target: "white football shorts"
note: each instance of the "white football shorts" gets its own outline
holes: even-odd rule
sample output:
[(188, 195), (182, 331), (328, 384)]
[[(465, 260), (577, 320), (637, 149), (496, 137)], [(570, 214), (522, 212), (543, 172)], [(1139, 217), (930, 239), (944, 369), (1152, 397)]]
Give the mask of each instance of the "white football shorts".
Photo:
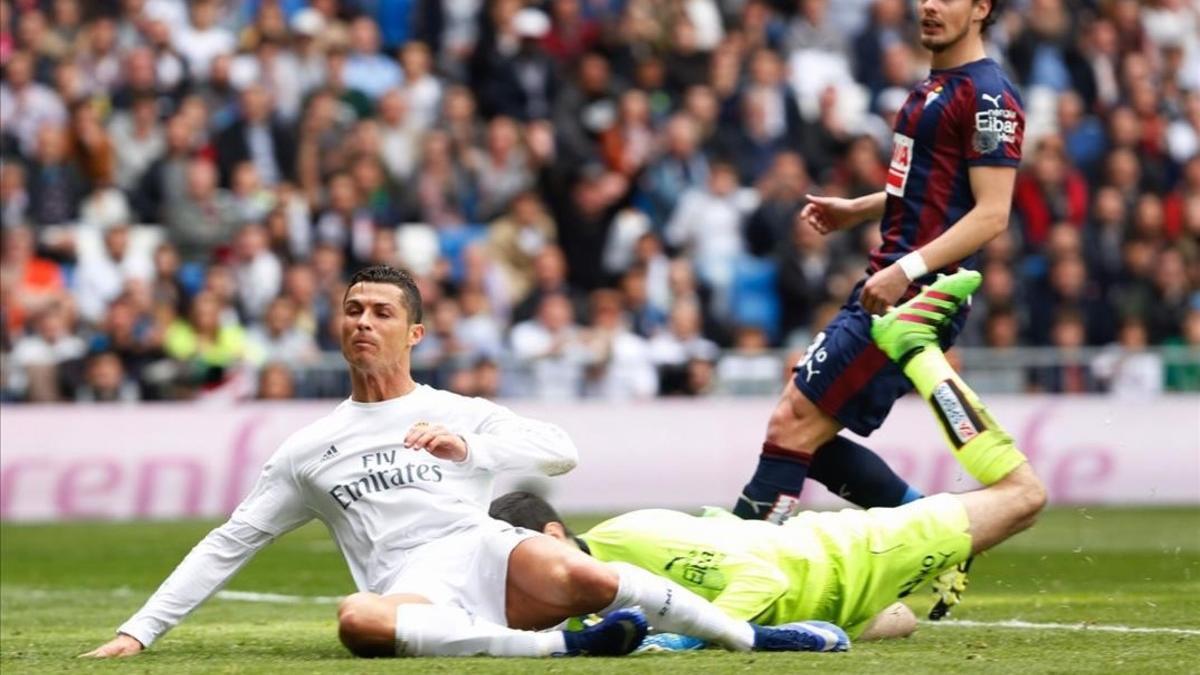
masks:
[(426, 598), (433, 604), (460, 607), (472, 615), (499, 625), (506, 625), (506, 588), (509, 555), (519, 543), (538, 534), (534, 531), (515, 527), (497, 520), (486, 523), (420, 546), (407, 552), (404, 562), (382, 594), (415, 594)]

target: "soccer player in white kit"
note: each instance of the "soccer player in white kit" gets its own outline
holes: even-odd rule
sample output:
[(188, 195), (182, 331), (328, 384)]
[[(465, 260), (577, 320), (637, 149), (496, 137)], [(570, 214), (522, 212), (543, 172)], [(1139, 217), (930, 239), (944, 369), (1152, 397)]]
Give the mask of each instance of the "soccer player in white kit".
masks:
[[(629, 565), (599, 562), (548, 537), (494, 520), (487, 515), (495, 472), (536, 470), (551, 476), (573, 469), (578, 453), (570, 438), (555, 425), (520, 417), (488, 400), (464, 397), (413, 382), (409, 354), (422, 337), (420, 292), (409, 274), (383, 265), (357, 272), (344, 297), (341, 325), (342, 353), (349, 366), (353, 394), (330, 414), (290, 436), (267, 462), (256, 485), (226, 523), (209, 533), (186, 557), (115, 638), (84, 656), (128, 656), (144, 650), (224, 585), (259, 550), (279, 536), (315, 518), (325, 523), (343, 553), (358, 591), (343, 600), (338, 609), (339, 637), (357, 657), (457, 655), (532, 656), (629, 653), (643, 640), (649, 615), (655, 629), (699, 637), (735, 650), (827, 651), (846, 648), (844, 632), (801, 625), (767, 628), (734, 620), (682, 586)], [(606, 620), (582, 631), (540, 631), (587, 613), (600, 613)]]

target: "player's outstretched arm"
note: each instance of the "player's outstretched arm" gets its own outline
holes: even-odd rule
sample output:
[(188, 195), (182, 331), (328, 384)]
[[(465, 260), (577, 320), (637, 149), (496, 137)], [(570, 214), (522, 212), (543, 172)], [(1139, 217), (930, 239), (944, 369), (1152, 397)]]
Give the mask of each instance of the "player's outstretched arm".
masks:
[(876, 220), (882, 217), (886, 201), (886, 194), (882, 191), (853, 199), (812, 195), (805, 195), (809, 202), (800, 213), (805, 223), (822, 234), (828, 234), (870, 220)]
[(117, 637), (98, 648), (80, 656), (100, 658), (131, 656), (143, 650), (181, 621), (227, 583), (253, 556), (273, 539), (272, 535), (234, 518), (210, 532), (180, 563), (139, 611), (119, 628)]
[(103, 658), (133, 655), (148, 647), (224, 586), (254, 555), (277, 537), (311, 520), (312, 512), (307, 509), (293, 473), (286, 444), (266, 463), (254, 488), (226, 523), (208, 533), (185, 557), (136, 614), (118, 628), (118, 636), (100, 647), (81, 656)]

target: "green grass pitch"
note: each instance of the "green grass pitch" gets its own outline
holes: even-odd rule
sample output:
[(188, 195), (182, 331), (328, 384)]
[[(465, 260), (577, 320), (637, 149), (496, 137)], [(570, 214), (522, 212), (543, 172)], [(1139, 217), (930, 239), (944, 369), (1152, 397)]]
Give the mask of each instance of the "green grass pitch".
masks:
[[(749, 673), (836, 672), (1062, 672), (1195, 673), (1200, 667), (1200, 509), (1100, 509), (1060, 508), (1050, 510), (1035, 528), (975, 562), (969, 594), (953, 618), (990, 624), (1011, 619), (1034, 623), (1112, 625), (1177, 630), (1126, 633), (1041, 627), (923, 625), (911, 639), (858, 644), (847, 654), (732, 654), (716, 651), (606, 659), (505, 660), (484, 658), (356, 661), (337, 643), (333, 605), (312, 601), (284, 604), (214, 598), (147, 653), (119, 662), (78, 661), (73, 657), (105, 641), (120, 622), (124, 621), (213, 523), (99, 524), (0, 527), (0, 669), (4, 674), (55, 671), (166, 673), (217, 672), (231, 673), (464, 672), (528, 673), (532, 670), (571, 673), (745, 672)], [(352, 591), (345, 565), (321, 526), (308, 526), (264, 550), (231, 584), (230, 590), (307, 596), (336, 596)], [(910, 603), (921, 617), (933, 601), (923, 592)], [(584, 528), (591, 520), (577, 518), (573, 524)]]

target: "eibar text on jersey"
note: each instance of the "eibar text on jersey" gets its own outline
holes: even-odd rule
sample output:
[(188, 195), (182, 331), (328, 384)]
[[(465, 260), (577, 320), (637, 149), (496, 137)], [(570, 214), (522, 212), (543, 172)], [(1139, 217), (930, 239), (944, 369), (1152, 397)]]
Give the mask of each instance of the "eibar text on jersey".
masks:
[[(367, 473), (356, 480), (342, 484), (338, 484), (329, 490), (330, 496), (345, 510), (368, 494), (406, 486), (418, 481), (432, 483), (440, 483), (443, 479), (442, 467), (432, 464), (411, 462), (402, 467), (376, 469), (368, 464), (368, 456), (362, 457)], [(387, 455), (395, 453), (378, 453)]]

